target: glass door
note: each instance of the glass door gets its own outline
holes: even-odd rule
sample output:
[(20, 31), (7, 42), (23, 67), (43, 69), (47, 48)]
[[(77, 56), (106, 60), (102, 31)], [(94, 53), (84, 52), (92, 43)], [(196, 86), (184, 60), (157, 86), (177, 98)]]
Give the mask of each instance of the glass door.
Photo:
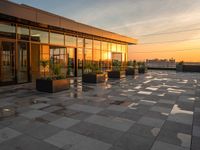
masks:
[(74, 77), (75, 75), (75, 48), (67, 48), (68, 56), (68, 71), (67, 72), (68, 76), (70, 76)]
[(40, 45), (38, 44), (31, 44), (31, 61), (30, 59), (31, 65), (31, 80), (34, 81), (38, 78), (40, 77)]
[(82, 48), (78, 48), (76, 53), (77, 57), (77, 70), (78, 68), (77, 72), (77, 76), (82, 76), (83, 72), (83, 49)]
[(15, 82), (15, 46), (14, 42), (2, 41), (0, 41), (0, 84), (5, 84), (11, 82)]
[(28, 73), (29, 75), (28, 68), (28, 60), (29, 48), (29, 44), (25, 42), (19, 42), (18, 45), (18, 77), (17, 79), (18, 83), (23, 83), (28, 82)]
[(66, 49), (65, 47), (51, 46), (50, 47), (50, 66), (52, 71), (56, 69), (60, 74), (61, 76), (66, 77), (67, 75), (67, 60)]

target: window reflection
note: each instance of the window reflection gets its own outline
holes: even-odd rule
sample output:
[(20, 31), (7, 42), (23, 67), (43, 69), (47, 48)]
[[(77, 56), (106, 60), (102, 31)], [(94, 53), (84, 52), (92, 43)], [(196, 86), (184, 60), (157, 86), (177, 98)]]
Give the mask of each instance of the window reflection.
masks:
[(5, 39), (5, 37), (10, 38), (16, 38), (16, 29), (15, 25), (11, 24), (6, 24), (0, 23), (0, 37), (4, 37)]
[(93, 55), (93, 60), (96, 61), (100, 61), (101, 57), (101, 55), (100, 50), (94, 50)]
[(29, 28), (25, 27), (18, 27), (17, 32), (18, 39), (23, 40), (29, 40)]
[(106, 42), (102, 42), (102, 50), (108, 50), (108, 43)]
[(112, 43), (112, 46), (111, 50), (112, 52), (116, 52), (117, 48), (116, 46), (118, 46), (116, 44)]
[(119, 44), (117, 44), (117, 52), (122, 52), (121, 45)]
[(53, 44), (60, 45), (64, 45), (64, 35), (62, 34), (54, 33), (50, 33), (50, 43)]
[[(41, 46), (40, 55), (40, 60), (41, 60), (44, 61), (42, 60), (49, 61), (50, 60), (49, 57), (50, 54), (49, 47), (48, 45), (43, 45)], [(44, 69), (40, 63), (40, 72), (41, 76), (43, 76), (45, 70), (45, 74), (48, 75), (49, 73), (49, 63), (48, 65), (45, 69), (44, 71)]]
[(66, 36), (65, 39), (65, 45), (68, 46), (76, 47), (76, 37), (72, 36)]
[(76, 47), (84, 47), (84, 39), (82, 38), (78, 38), (78, 46)]
[(86, 39), (85, 40), (85, 48), (92, 48), (92, 40)]
[(85, 49), (85, 60), (91, 60), (92, 62), (92, 49)]
[(48, 34), (48, 32), (40, 30), (34, 29), (32, 29), (31, 32), (31, 40), (34, 41), (42, 43), (48, 43), (49, 39)]
[(93, 43), (93, 49), (101, 49), (101, 45), (100, 41), (98, 41), (94, 40)]

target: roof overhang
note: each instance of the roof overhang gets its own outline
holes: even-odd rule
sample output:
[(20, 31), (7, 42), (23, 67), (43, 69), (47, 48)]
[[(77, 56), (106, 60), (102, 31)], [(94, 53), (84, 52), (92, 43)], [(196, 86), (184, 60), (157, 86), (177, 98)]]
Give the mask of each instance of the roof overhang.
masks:
[(91, 26), (81, 23), (76, 22), (76, 21), (65, 18), (61, 16), (56, 15), (42, 10), (25, 5), (21, 4), (17, 4), (6, 0), (1, 0), (0, 3), (0, 13), (18, 18), (26, 20), (37, 23), (53, 26), (60, 28), (63, 28), (69, 30), (83, 33), (95, 36), (101, 37), (126, 43), (133, 45), (137, 44), (137, 39), (136, 39), (111, 32), (101, 29)]

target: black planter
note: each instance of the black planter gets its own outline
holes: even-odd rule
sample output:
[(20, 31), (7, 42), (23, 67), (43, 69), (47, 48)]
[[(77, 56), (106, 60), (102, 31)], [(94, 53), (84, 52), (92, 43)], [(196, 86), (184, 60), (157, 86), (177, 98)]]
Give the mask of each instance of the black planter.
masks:
[(102, 73), (103, 74), (88, 73), (90, 74), (83, 74), (82, 77), (82, 81), (86, 83), (102, 83), (106, 81), (106, 74)]
[(108, 74), (108, 78), (117, 78), (115, 79), (119, 78), (123, 78), (127, 75), (125, 75), (125, 71), (109, 71)]
[(145, 68), (138, 68), (138, 72), (141, 74), (143, 74), (147, 72), (147, 69)]
[(58, 92), (69, 89), (70, 87), (70, 81), (69, 79), (53, 80), (37, 79), (36, 82), (36, 88), (38, 91), (52, 93)]
[(133, 75), (131, 76), (136, 75), (138, 74), (138, 69), (136, 68), (128, 68), (127, 67), (126, 72), (127, 77), (129, 75)]

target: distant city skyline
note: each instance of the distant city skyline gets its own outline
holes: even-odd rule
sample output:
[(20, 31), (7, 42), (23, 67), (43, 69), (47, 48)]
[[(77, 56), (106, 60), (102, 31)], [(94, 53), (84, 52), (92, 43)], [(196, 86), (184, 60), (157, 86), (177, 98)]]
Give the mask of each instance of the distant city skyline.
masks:
[(103, 0), (99, 1), (89, 0), (61, 0), (57, 1), (51, 0), (12, 0), (13, 2), (22, 3), (60, 15), (77, 21), (121, 34), (133, 37), (139, 39), (139, 44), (135, 46), (130, 46), (129, 53), (129, 59), (141, 60), (158, 58), (163, 59), (170, 59), (172, 57), (178, 61), (189, 61), (200, 62), (200, 27), (199, 29), (200, 21), (200, 1), (196, 0), (122, 0), (124, 1), (116, 0)]

